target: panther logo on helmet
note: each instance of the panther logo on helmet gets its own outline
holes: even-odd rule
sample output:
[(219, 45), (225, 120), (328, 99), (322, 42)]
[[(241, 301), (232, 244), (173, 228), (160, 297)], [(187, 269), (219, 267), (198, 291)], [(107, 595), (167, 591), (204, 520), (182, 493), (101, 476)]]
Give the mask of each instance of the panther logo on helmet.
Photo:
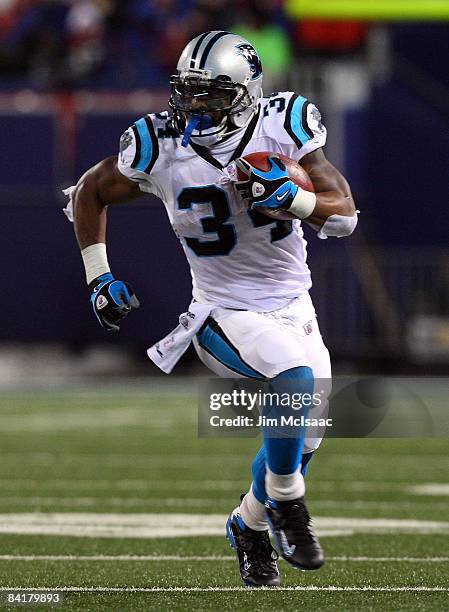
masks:
[(250, 69), (252, 74), (251, 79), (255, 79), (262, 75), (262, 67), (260, 59), (256, 51), (252, 45), (243, 43), (236, 46), (242, 56), (246, 59), (250, 66)]

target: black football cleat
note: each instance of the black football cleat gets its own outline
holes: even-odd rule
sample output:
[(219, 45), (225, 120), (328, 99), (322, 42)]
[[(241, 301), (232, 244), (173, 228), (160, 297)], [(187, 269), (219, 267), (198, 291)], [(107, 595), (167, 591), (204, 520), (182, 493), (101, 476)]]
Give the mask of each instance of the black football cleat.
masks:
[(300, 498), (290, 501), (279, 501), (268, 498), (266, 502), (268, 521), (278, 550), (283, 559), (296, 568), (304, 570), (317, 570), (324, 564), (324, 553), (319, 541), (312, 528), (311, 519), (304, 502), (304, 498)]
[(281, 583), (281, 578), (277, 564), (278, 554), (271, 545), (268, 530), (262, 531), (257, 531), (250, 528), (245, 524), (239, 512), (238, 506), (230, 515), (226, 524), (226, 534), (232, 548), (236, 551), (239, 564), (240, 574), (246, 586), (251, 587), (278, 587)]

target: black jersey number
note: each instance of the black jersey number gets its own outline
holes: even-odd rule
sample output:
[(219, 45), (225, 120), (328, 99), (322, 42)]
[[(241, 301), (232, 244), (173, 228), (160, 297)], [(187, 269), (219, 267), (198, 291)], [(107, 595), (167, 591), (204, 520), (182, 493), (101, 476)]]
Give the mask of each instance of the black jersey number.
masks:
[(276, 221), (264, 215), (255, 209), (248, 209), (248, 213), (253, 223), (254, 227), (260, 227), (272, 224), (276, 226), (270, 230), (270, 240), (272, 243), (280, 240), (288, 236), (293, 230), (293, 222), (288, 220)]
[(276, 108), (278, 114), (285, 110), (285, 98), (281, 97), (275, 97), (270, 99), (264, 110), (264, 117), (267, 117), (269, 115), (270, 109), (275, 108)]
[(213, 212), (213, 216), (204, 217), (200, 219), (204, 233), (214, 233), (218, 236), (217, 240), (205, 241), (195, 238), (187, 237), (185, 240), (188, 246), (194, 251), (197, 256), (219, 256), (228, 255), (232, 250), (237, 242), (236, 233), (234, 225), (227, 222), (231, 215), (228, 199), (226, 192), (218, 187), (213, 185), (202, 187), (191, 187), (183, 189), (178, 198), (178, 207), (182, 210), (186, 210), (191, 209), (194, 204), (210, 204)]
[[(227, 193), (215, 185), (184, 188), (178, 198), (178, 206), (180, 210), (190, 210), (194, 204), (211, 204), (213, 216), (202, 217), (200, 221), (204, 232), (217, 234), (217, 240), (206, 241), (191, 237), (185, 238), (186, 244), (194, 251), (197, 256), (219, 256), (228, 255), (236, 245), (237, 237), (234, 225), (227, 222), (231, 215)], [(270, 241), (275, 242), (287, 237), (293, 230), (292, 221), (276, 221), (266, 216), (254, 209), (249, 209), (248, 213), (255, 228), (270, 225), (275, 225), (270, 231)]]

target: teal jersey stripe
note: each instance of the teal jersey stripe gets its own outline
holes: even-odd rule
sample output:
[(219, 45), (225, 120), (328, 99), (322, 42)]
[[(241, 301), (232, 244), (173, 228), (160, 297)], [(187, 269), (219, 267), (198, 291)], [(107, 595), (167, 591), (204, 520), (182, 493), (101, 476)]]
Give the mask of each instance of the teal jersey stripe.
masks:
[(135, 124), (139, 134), (141, 142), (140, 160), (136, 166), (136, 169), (140, 171), (145, 171), (149, 165), (152, 159), (153, 153), (153, 144), (151, 136), (149, 132), (148, 127), (144, 118), (140, 118)]
[(292, 131), (297, 138), (303, 145), (311, 139), (310, 134), (306, 130), (303, 124), (303, 109), (305, 104), (307, 104), (307, 99), (303, 97), (298, 95), (293, 104), (291, 108), (290, 117), (290, 126)]

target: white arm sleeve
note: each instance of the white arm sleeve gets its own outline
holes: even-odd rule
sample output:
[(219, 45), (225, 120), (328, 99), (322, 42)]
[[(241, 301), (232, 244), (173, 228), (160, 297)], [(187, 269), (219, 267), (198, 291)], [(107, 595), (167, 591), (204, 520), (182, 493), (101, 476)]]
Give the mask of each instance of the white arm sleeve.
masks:
[(326, 239), (329, 237), (343, 237), (352, 234), (357, 225), (358, 219), (358, 210), (353, 216), (345, 216), (336, 214), (329, 216), (316, 236), (321, 239)]

